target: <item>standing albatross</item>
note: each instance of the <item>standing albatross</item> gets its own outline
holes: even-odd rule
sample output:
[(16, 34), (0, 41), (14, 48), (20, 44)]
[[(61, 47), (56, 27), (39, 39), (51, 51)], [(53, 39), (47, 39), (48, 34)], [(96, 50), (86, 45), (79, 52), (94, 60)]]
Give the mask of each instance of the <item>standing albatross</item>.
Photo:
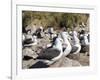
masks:
[(69, 36), (68, 32), (62, 31), (64, 32), (59, 33), (61, 34), (61, 38), (63, 39), (63, 43), (64, 55), (66, 56), (70, 53), (72, 49), (71, 45), (69, 41)]

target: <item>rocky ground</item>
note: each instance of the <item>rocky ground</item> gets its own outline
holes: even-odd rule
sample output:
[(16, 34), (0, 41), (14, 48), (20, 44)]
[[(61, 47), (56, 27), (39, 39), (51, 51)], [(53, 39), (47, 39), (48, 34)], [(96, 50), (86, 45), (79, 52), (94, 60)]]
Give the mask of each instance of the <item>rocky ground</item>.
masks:
[(38, 39), (38, 44), (33, 46), (25, 47), (22, 49), (22, 56), (23, 54), (22, 63), (22, 68), (25, 69), (36, 68), (40, 68), (55, 67), (67, 67), (82, 66), (89, 66), (89, 56), (85, 55), (84, 53), (80, 53), (76, 55), (72, 54), (71, 54), (66, 57), (62, 57), (60, 60), (53, 64), (49, 66), (45, 64), (40, 60), (35, 59), (37, 60), (32, 59), (36, 57), (37, 57), (42, 48), (46, 46), (46, 45), (50, 43), (49, 37), (47, 36), (43, 37), (45, 38)]

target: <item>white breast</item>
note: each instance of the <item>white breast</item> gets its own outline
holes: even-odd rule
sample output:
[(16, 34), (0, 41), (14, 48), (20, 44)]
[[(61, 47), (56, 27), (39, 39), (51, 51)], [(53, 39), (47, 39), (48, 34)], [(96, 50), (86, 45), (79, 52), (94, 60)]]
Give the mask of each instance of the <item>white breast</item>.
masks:
[(62, 45), (61, 38), (57, 38), (54, 43), (53, 48), (55, 48), (61, 51), (62, 51)]

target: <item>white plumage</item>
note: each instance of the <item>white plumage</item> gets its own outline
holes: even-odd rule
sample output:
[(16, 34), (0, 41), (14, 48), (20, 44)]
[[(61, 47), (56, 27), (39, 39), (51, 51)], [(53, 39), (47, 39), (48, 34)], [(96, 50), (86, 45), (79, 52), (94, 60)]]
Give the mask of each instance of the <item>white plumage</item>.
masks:
[(56, 57), (51, 60), (56, 61), (61, 58), (63, 54), (62, 45), (62, 39), (58, 37), (55, 41), (55, 45), (54, 43), (53, 48), (59, 50), (60, 52), (60, 54)]
[(72, 38), (73, 36), (72, 41), (72, 49), (71, 53), (75, 54), (79, 53), (81, 49), (80, 40), (79, 40), (77, 35), (78, 35), (76, 31), (73, 31), (72, 34)]
[(63, 40), (63, 48), (65, 48), (64, 53), (65, 57), (66, 56), (70, 53), (72, 48), (70, 43), (68, 39), (69, 38), (69, 34), (66, 32), (61, 32), (61, 37)]
[(33, 45), (37, 45), (38, 41), (37, 40), (37, 36), (33, 35), (32, 41), (33, 39)]
[(89, 45), (88, 34), (81, 34), (80, 37), (83, 37), (83, 40), (81, 40), (81, 44), (84, 45)]
[(89, 51), (89, 34), (85, 33), (84, 34), (80, 34), (80, 38), (81, 46), (82, 47), (81, 52), (85, 53)]

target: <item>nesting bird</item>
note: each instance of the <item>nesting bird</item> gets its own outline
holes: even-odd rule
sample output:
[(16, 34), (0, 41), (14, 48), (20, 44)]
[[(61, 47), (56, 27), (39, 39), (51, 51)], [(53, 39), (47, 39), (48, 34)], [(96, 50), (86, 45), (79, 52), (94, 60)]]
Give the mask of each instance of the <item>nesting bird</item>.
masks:
[(89, 34), (86, 33), (85, 30), (81, 30), (80, 36), (80, 40), (81, 46), (82, 47), (81, 52), (88, 52), (89, 50)]
[(37, 37), (34, 35), (32, 35), (30, 30), (26, 32), (28, 33), (25, 35), (24, 44), (24, 46), (30, 46), (38, 44), (37, 43)]
[(80, 52), (81, 48), (80, 41), (78, 37), (78, 35), (76, 31), (72, 31), (72, 48), (71, 53), (76, 54)]
[(58, 36), (55, 40), (53, 45), (52, 46), (52, 47), (44, 49), (44, 50), (40, 52), (39, 57), (38, 55), (37, 59), (42, 59), (42, 61), (48, 65), (50, 65), (57, 61), (61, 58), (63, 54), (62, 47), (62, 39), (59, 37)]

